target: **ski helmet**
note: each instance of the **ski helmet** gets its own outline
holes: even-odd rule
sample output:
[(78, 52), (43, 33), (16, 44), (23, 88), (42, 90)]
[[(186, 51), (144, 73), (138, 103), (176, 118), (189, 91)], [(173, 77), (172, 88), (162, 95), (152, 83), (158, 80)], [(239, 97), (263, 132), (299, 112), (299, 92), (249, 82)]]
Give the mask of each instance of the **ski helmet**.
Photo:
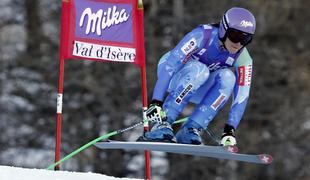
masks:
[(223, 42), (225, 41), (227, 37), (233, 42), (235, 43), (239, 42), (244, 46), (250, 43), (255, 32), (256, 24), (255, 18), (251, 12), (246, 9), (242, 8), (235, 7), (226, 11), (222, 18), (220, 22), (219, 31), (219, 39)]

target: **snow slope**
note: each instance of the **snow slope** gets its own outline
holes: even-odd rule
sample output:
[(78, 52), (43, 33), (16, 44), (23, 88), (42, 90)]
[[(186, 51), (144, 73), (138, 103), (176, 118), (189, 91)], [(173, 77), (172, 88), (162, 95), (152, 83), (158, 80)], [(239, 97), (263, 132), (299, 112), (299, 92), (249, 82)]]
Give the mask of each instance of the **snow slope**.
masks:
[(30, 169), (13, 167), (5, 166), (0, 166), (0, 180), (133, 180), (135, 179), (125, 178), (120, 178), (112, 177), (100, 174), (92, 173), (81, 173), (75, 172), (57, 171), (53, 171), (41, 169)]

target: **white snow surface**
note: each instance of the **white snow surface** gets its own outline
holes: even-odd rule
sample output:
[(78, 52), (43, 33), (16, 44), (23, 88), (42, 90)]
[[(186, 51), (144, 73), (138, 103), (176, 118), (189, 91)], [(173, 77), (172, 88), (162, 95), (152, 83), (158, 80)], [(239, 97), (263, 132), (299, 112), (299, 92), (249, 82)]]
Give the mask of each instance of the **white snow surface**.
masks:
[(15, 167), (4, 166), (0, 166), (0, 180), (134, 180), (136, 179), (124, 178), (118, 178), (89, 172), (89, 173), (74, 172), (60, 171), (56, 171), (41, 169), (30, 169)]

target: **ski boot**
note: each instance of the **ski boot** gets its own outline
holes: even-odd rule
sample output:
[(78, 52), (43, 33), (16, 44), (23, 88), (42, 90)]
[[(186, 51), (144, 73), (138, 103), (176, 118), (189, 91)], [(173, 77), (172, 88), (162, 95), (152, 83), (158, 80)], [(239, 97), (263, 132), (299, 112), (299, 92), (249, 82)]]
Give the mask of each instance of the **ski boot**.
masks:
[(162, 122), (158, 122), (153, 125), (150, 131), (145, 133), (142, 139), (141, 137), (137, 140), (140, 141), (146, 141), (163, 142), (168, 142), (175, 143), (176, 141), (174, 135), (173, 130), (170, 125), (169, 122), (166, 121)]
[(202, 140), (200, 136), (202, 129), (196, 122), (192, 121), (183, 125), (181, 129), (180, 129), (176, 135), (177, 143), (188, 144), (193, 144), (198, 145), (202, 144)]
[(235, 128), (233, 126), (226, 124), (224, 128), (224, 131), (222, 135), (220, 145), (225, 146), (236, 146), (237, 142), (236, 144), (235, 132)]

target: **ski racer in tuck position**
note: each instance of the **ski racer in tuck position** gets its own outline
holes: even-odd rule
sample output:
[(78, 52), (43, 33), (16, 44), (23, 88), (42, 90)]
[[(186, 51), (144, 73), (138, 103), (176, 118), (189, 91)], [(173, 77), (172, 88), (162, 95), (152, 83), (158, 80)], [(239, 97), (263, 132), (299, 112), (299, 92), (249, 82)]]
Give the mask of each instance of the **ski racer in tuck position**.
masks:
[[(144, 138), (149, 141), (172, 141), (176, 139), (177, 143), (190, 144), (202, 144), (200, 132), (205, 129), (232, 94), (233, 98), (232, 105), (229, 114), (228, 121), (226, 122), (220, 143), (225, 146), (232, 145), (236, 145), (235, 131), (244, 113), (249, 95), (252, 72), (252, 60), (246, 47), (252, 40), (256, 26), (256, 22), (252, 13), (243, 8), (234, 7), (226, 11), (219, 24), (207, 24), (201, 25), (191, 31), (178, 43), (176, 47), (162, 56), (159, 62), (157, 72), (158, 78), (154, 88), (152, 100), (146, 112), (146, 116), (151, 123), (151, 130), (145, 133)], [(196, 104), (195, 109), (188, 119), (175, 136), (171, 126), (185, 107), (190, 102)]]

